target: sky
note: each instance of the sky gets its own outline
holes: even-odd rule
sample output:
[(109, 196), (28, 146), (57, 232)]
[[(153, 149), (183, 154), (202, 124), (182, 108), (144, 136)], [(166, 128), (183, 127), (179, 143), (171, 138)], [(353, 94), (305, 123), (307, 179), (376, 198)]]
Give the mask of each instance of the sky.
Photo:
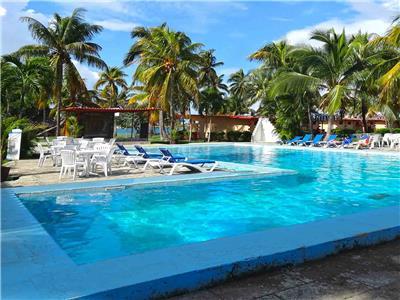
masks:
[[(313, 1), (190, 1), (109, 1), (105, 0), (89, 1), (58, 0), (50, 1), (16, 0), (12, 1), (0, 1), (1, 38), (0, 55), (15, 51), (23, 45), (35, 43), (30, 34), (26, 25), (18, 20), (22, 16), (30, 16), (47, 25), (55, 11), (64, 16), (70, 15), (74, 8), (81, 7), (87, 10), (85, 17), (87, 21), (104, 27), (103, 31), (95, 37), (94, 41), (102, 46), (101, 56), (109, 66), (122, 66), (122, 61), (134, 41), (129, 35), (134, 26), (157, 26), (165, 22), (174, 30), (184, 31), (193, 41), (204, 44), (204, 49), (214, 49), (217, 60), (225, 62), (217, 71), (226, 77), (241, 68), (247, 71), (257, 67), (257, 63), (248, 60), (249, 55), (266, 44), (284, 39), (293, 44), (310, 44), (317, 47), (316, 43), (309, 40), (310, 32), (316, 29), (326, 29), (333, 28), (340, 31), (345, 27), (348, 35), (359, 31), (380, 34), (385, 33), (394, 17), (400, 13), (400, 0), (371, 0)], [(90, 89), (98, 77), (99, 71), (74, 61)], [(124, 70), (131, 80), (133, 67)]]

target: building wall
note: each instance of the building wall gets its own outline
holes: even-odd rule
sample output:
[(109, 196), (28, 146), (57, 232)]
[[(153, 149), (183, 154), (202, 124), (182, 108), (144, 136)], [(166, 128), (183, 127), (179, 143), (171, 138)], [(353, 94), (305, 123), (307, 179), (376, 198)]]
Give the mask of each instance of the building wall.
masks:
[(216, 116), (208, 117), (196, 115), (191, 116), (192, 124), (192, 131), (197, 133), (198, 138), (206, 139), (209, 129), (209, 123), (211, 118), (211, 132), (219, 132), (224, 131), (225, 133), (229, 131), (241, 131), (239, 132), (248, 131), (253, 131), (257, 122), (257, 118), (247, 119), (234, 118), (227, 116)]
[[(333, 129), (337, 128), (346, 129), (362, 130), (362, 121), (358, 119), (354, 119), (348, 120), (350, 119), (345, 120), (341, 121), (335, 121), (333, 125)], [(371, 129), (368, 131), (373, 131), (376, 129), (382, 128), (386, 128), (386, 124), (385, 120), (367, 120), (367, 124), (369, 129)], [(326, 130), (328, 127), (328, 122), (323, 122), (325, 123), (320, 123), (319, 129), (324, 129)]]

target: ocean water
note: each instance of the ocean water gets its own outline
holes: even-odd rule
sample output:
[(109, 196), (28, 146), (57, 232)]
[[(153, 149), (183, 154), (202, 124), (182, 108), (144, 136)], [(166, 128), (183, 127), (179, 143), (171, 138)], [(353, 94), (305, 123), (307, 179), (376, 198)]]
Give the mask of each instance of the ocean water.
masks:
[(212, 181), (200, 181), (189, 183), (172, 183), (132, 186), (122, 190), (51, 193), (19, 196), (23, 203), (56, 241), (76, 263), (81, 264), (168, 247), (279, 227), (308, 222), (399, 204), (400, 200), (400, 164), (397, 156), (372, 155), (365, 152), (354, 153), (342, 152), (297, 150), (267, 147), (228, 146), (191, 146), (171, 147), (172, 152), (192, 157), (253, 164), (293, 170), (298, 174), (272, 177), (240, 178)]

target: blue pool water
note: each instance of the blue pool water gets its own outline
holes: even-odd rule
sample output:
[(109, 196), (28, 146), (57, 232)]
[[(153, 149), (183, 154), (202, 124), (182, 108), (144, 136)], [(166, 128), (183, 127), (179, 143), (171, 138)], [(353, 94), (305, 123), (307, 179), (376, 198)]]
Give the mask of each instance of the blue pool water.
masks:
[(230, 179), (214, 181), (200, 181), (189, 183), (169, 183), (153, 185), (140, 185), (129, 187), (123, 190), (54, 193), (19, 196), (23, 203), (56, 241), (76, 263), (80, 264), (162, 248), (197, 242), (272, 228), (313, 221), (398, 204), (400, 199), (400, 164), (397, 156), (369, 155), (345, 152), (290, 150), (281, 148), (234, 146), (204, 146), (171, 148), (176, 152), (192, 157), (212, 158), (218, 160), (254, 164), (298, 171), (295, 175), (271, 176)]

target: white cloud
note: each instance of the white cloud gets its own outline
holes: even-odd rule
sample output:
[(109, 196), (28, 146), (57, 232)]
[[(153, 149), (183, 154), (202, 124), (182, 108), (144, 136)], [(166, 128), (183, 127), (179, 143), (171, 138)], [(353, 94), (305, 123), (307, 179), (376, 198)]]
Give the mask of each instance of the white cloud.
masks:
[(138, 26), (138, 24), (131, 22), (125, 22), (120, 20), (114, 19), (108, 19), (110, 20), (97, 21), (93, 21), (95, 24), (103, 26), (106, 29), (114, 31), (122, 31), (131, 32), (134, 27)]
[[(1, 45), (0, 54), (3, 54), (13, 52), (19, 49), (21, 46), (34, 43), (28, 28), (27, 24), (20, 21), (20, 17), (25, 16), (33, 17), (34, 18), (45, 24), (50, 20), (49, 16), (43, 14), (35, 11), (31, 9), (26, 10), (26, 7), (29, 1), (25, 0), (26, 1), (14, 2), (3, 2), (4, 7), (2, 7), (6, 13), (0, 14), (1, 30)], [(5, 23), (8, 26), (4, 26)]]
[(7, 11), (4, 7), (0, 6), (0, 16), (5, 16), (7, 12)]
[(94, 85), (99, 78), (99, 72), (94, 71), (85, 65), (82, 64), (75, 60), (72, 60), (73, 64), (75, 65), (79, 72), (81, 76), (85, 81), (86, 85), (88, 89), (92, 89)]
[(346, 30), (346, 34), (354, 34), (360, 31), (366, 33), (364, 32), (379, 34), (384, 34), (390, 25), (393, 17), (396, 13), (396, 5), (394, 2), (399, 0), (392, 1), (390, 0), (367, 1), (347, 0), (350, 6), (356, 13), (354, 18), (345, 21), (338, 18), (334, 18), (311, 26), (295, 30), (290, 31), (281, 39), (285, 39), (292, 44), (308, 44), (312, 46), (319, 46), (321, 43), (309, 39), (312, 31), (319, 29), (327, 30), (328, 29), (333, 28), (338, 31)]
[(312, 26), (297, 30), (294, 30), (287, 33), (284, 38), (291, 44), (308, 44), (312, 46), (316, 47), (320, 45), (320, 43), (316, 41), (310, 39), (311, 32), (317, 29), (327, 30), (328, 29), (334, 28), (336, 32), (341, 32), (345, 27), (346, 34), (354, 34), (360, 31), (365, 33), (366, 32), (371, 33), (382, 34), (386, 31), (391, 22), (378, 19), (365, 20), (361, 21), (356, 21), (347, 23), (337, 19), (331, 19), (331, 20)]

